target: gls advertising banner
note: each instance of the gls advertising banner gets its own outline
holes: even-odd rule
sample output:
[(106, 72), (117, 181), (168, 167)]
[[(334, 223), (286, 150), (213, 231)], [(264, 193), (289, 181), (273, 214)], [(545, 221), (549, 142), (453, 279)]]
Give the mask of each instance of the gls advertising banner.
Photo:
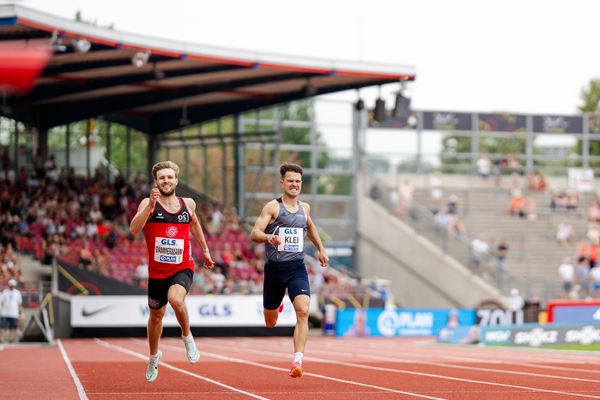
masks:
[[(336, 336), (433, 336), (438, 334), (441, 329), (447, 326), (450, 319), (451, 311), (446, 309), (344, 309), (338, 311), (336, 317)], [(475, 325), (475, 311), (471, 309), (453, 310), (453, 315), (458, 319), (451, 324), (466, 325)]]
[[(72, 296), (71, 301), (71, 326), (76, 327), (146, 327), (149, 311), (146, 296)], [(227, 296), (187, 296), (186, 300), (191, 326), (212, 327), (239, 327), (264, 326), (262, 296), (241, 296), (229, 295)], [(277, 326), (294, 326), (296, 320), (292, 305), (287, 297), (284, 300), (284, 310), (279, 315)], [(165, 327), (174, 327), (178, 325), (173, 309), (168, 305), (163, 321)]]

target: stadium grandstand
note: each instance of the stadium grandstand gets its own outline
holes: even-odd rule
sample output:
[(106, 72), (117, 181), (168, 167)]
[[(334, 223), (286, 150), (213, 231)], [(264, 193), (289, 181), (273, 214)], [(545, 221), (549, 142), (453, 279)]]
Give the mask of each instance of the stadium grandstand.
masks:
[[(536, 308), (557, 297), (593, 298), (591, 276), (562, 294), (563, 283), (556, 270), (565, 257), (585, 256), (590, 263), (599, 244), (592, 214), (594, 200), (590, 192), (578, 192), (573, 185), (584, 185), (585, 173), (594, 162), (587, 145), (570, 165), (547, 162), (552, 158), (534, 151), (535, 134), (556, 133), (537, 116), (474, 115), (439, 111), (414, 111), (400, 90), (415, 79), (414, 67), (377, 65), (275, 55), (183, 43), (131, 34), (60, 18), (17, 5), (1, 5), (0, 41), (15, 49), (40, 46), (51, 49), (51, 56), (30, 89), (6, 93), (0, 113), (2, 141), (1, 199), (3, 264), (1, 284), (17, 278), (32, 310), (49, 305), (48, 292), (65, 304), (55, 309), (67, 310), (72, 295), (144, 295), (147, 283), (146, 250), (142, 239), (131, 237), (127, 227), (140, 201), (149, 191), (148, 169), (159, 159), (172, 159), (182, 165), (180, 194), (197, 200), (204, 230), (218, 266), (213, 272), (197, 268), (191, 295), (253, 295), (261, 293), (264, 247), (250, 242), (248, 230), (264, 202), (278, 195), (278, 165), (285, 161), (300, 162), (305, 168), (305, 192), (330, 250), (333, 268), (323, 271), (309, 254), (306, 262), (320, 301), (313, 303), (313, 322), (319, 326), (329, 303), (343, 308), (390, 305), (404, 307), (472, 307), (489, 302), (504, 307), (510, 289), (519, 289)], [(344, 137), (337, 143), (327, 139), (327, 123), (320, 120), (317, 108), (328, 101), (319, 96), (340, 91), (389, 84), (400, 88), (392, 111), (379, 98), (373, 110), (367, 110), (363, 101), (333, 103), (344, 111)], [(369, 154), (364, 144), (369, 137), (392, 128), (423, 142), (431, 133), (446, 139), (440, 154), (430, 154), (420, 145), (410, 153)], [(513, 152), (482, 147), (478, 144), (504, 140), (501, 133), (511, 132), (523, 143), (509, 147)], [(584, 141), (597, 140), (592, 123), (579, 124), (573, 115), (571, 135)], [(63, 311), (61, 333), (73, 334)], [(569, 234), (558, 241), (556, 230), (560, 224)], [(194, 247), (193, 254), (201, 267), (202, 251)], [(568, 166), (572, 169), (573, 179), (567, 181)]]

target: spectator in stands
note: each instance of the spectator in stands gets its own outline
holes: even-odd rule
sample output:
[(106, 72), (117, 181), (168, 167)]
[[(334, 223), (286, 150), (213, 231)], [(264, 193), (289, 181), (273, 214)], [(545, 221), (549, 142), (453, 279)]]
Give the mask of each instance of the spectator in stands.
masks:
[(511, 199), (510, 206), (509, 210), (511, 215), (516, 216), (523, 218), (527, 218), (529, 211), (529, 203), (527, 199), (523, 197), (521, 191), (518, 189), (513, 190), (513, 195)]
[(589, 222), (600, 222), (600, 203), (597, 199), (592, 202), (588, 208), (587, 213), (587, 217)]
[(509, 248), (508, 244), (505, 240), (501, 239), (498, 243), (496, 249), (495, 255), (497, 268), (500, 273), (505, 272), (508, 268), (507, 261), (507, 257)]
[(488, 242), (482, 239), (475, 237), (471, 242), (471, 261), (474, 268), (479, 268), (483, 264), (487, 262), (490, 256), (490, 246)]
[(547, 183), (545, 177), (541, 172), (537, 171), (530, 171), (527, 173), (528, 191), (544, 191), (547, 187)]
[(83, 246), (79, 252), (79, 267), (90, 271), (95, 269), (93, 263), (94, 265), (94, 257), (92, 252), (90, 248), (89, 240), (83, 240)]
[(173, 308), (182, 331), (182, 336), (188, 361), (196, 363), (200, 356), (191, 332), (185, 298), (193, 281), (194, 263), (191, 252), (190, 233), (203, 249), (204, 267), (211, 269), (214, 263), (211, 257), (199, 220), (196, 215), (196, 204), (193, 199), (176, 197), (175, 191), (178, 183), (179, 167), (170, 160), (154, 164), (152, 171), (156, 187), (151, 189), (150, 196), (142, 200), (130, 226), (132, 235), (136, 236), (143, 228), (148, 250), (149, 269), (148, 300), (150, 311), (148, 323), (148, 338), (150, 354), (146, 375), (147, 382), (152, 382), (158, 377), (158, 366), (162, 353), (158, 348), (160, 337), (162, 333), (162, 322), (168, 302)]
[(567, 256), (557, 270), (560, 277), (562, 283), (563, 295), (564, 298), (570, 298), (573, 287), (575, 276), (575, 269), (571, 262), (571, 259)]
[(223, 215), (220, 209), (217, 205), (213, 205), (213, 210), (211, 214), (210, 225), (210, 230), (211, 234), (215, 235), (219, 233), (221, 230), (221, 223), (223, 216)]
[(286, 163), (280, 166), (282, 197), (267, 203), (263, 208), (251, 232), (251, 239), (257, 243), (265, 243), (267, 259), (265, 270), (263, 300), (265, 322), (267, 327), (275, 326), (286, 289), (293, 304), (297, 320), (294, 335), (294, 358), (289, 375), (294, 378), (303, 376), (302, 360), (308, 335), (308, 314), (310, 299), (310, 289), (308, 276), (304, 260), (304, 243), (306, 235), (317, 249), (319, 262), (323, 267), (327, 267), (329, 260), (326, 250), (321, 241), (318, 231), (311, 218), (309, 204), (298, 200), (301, 190), (303, 170), (299, 165)]
[(573, 190), (568, 190), (567, 193), (567, 211), (574, 211), (578, 209), (579, 201), (579, 194), (577, 191)]
[(524, 298), (520, 295), (519, 290), (516, 288), (512, 288), (510, 292), (510, 296), (507, 299), (507, 306), (508, 310), (515, 312), (523, 309), (525, 302)]
[(598, 223), (594, 222), (588, 224), (588, 228), (586, 236), (590, 242), (592, 244), (597, 246), (600, 245), (600, 229), (597, 224)]
[(538, 171), (536, 174), (536, 180), (537, 178), (536, 187), (538, 191), (544, 191), (548, 187), (548, 183), (547, 182), (544, 174)]
[(557, 226), (556, 238), (557, 242), (563, 247), (569, 244), (573, 238), (573, 226), (567, 221), (563, 221)]
[(10, 279), (8, 282), (8, 288), (3, 290), (1, 299), (2, 306), (0, 315), (1, 319), (2, 337), (2, 341), (8, 340), (10, 342), (15, 342), (17, 338), (16, 331), (17, 333), (18, 320), (22, 312), (22, 297), (20, 292), (16, 287), (18, 282), (14, 279)]
[(458, 196), (455, 194), (451, 194), (446, 205), (446, 209), (447, 213), (453, 215), (457, 215), (459, 214), (460, 206), (460, 202)]
[(593, 242), (588, 239), (584, 239), (580, 241), (577, 249), (577, 253), (579, 257), (584, 257), (588, 261), (590, 269), (595, 267), (597, 262), (598, 256), (598, 247)]
[(140, 264), (136, 268), (134, 275), (134, 281), (138, 287), (148, 289), (148, 266), (147, 257), (141, 257)]
[(397, 200), (394, 208), (393, 209), (393, 214), (400, 218), (405, 218), (407, 214), (410, 210), (412, 206), (413, 202), (414, 192), (414, 186), (411, 181), (407, 178), (405, 178), (398, 189), (397, 194)]
[(491, 171), (491, 161), (487, 156), (482, 154), (479, 157), (476, 164), (477, 168), (478, 175), (480, 176), (482, 184), (485, 186), (487, 186)]
[(576, 284), (579, 289), (578, 291), (581, 297), (586, 297), (589, 293), (589, 264), (585, 258), (579, 257), (577, 264), (575, 267), (575, 280)]
[(436, 171), (430, 178), (431, 196), (431, 209), (433, 214), (437, 214), (441, 210), (442, 204), (443, 193), (442, 186), (442, 181), (440, 177), (439, 172)]
[(56, 180), (58, 176), (58, 172), (57, 165), (56, 163), (54, 154), (51, 154), (47, 160), (44, 163), (45, 172), (45, 176), (50, 180), (54, 181)]
[(591, 289), (591, 296), (596, 299), (600, 298), (600, 267), (596, 267), (589, 270), (589, 274), (591, 282), (590, 281)]
[(212, 293), (215, 294), (220, 294), (222, 291), (225, 285), (226, 278), (221, 267), (217, 266), (215, 266), (215, 267), (212, 274), (211, 275), (212, 287), (214, 288)]
[(504, 172), (508, 167), (508, 160), (504, 156), (495, 160), (493, 170), (495, 178), (495, 186), (499, 188), (500, 187), (502, 186), (502, 175)]
[(108, 248), (97, 248), (93, 251), (95, 263), (96, 268), (95, 271), (102, 276), (109, 277), (112, 275), (112, 267), (109, 261)]
[(521, 163), (515, 153), (513, 153), (508, 162), (508, 168), (510, 172), (511, 176), (512, 186), (513, 189), (517, 189), (520, 187), (519, 176), (523, 174)]

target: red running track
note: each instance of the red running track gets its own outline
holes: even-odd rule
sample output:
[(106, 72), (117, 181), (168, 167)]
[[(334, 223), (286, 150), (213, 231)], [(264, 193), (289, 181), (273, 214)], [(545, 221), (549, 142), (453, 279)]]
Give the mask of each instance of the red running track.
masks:
[(56, 346), (0, 346), (0, 380), (2, 387), (0, 398), (15, 399), (170, 399), (192, 398), (211, 399), (327, 399), (340, 400), (363, 399), (511, 399), (600, 399), (600, 358), (598, 352), (569, 352), (556, 350), (439, 345), (428, 339), (407, 339), (310, 337), (304, 361), (305, 376), (296, 380), (287, 376), (292, 356), (292, 338), (196, 338), (202, 353), (200, 362), (192, 365), (187, 362), (181, 340), (176, 338), (165, 338), (160, 342), (164, 355), (157, 380), (151, 384), (144, 381), (148, 347), (144, 339), (119, 338), (107, 339), (71, 339), (62, 341)]

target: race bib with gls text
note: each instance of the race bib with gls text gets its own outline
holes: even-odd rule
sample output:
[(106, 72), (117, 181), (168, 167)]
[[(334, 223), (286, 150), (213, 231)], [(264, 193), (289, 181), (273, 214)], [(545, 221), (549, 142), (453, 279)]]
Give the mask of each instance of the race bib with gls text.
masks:
[(183, 259), (184, 243), (184, 239), (164, 238), (160, 237), (156, 237), (155, 242), (154, 261), (163, 263), (178, 264), (182, 263)]
[(277, 250), (283, 252), (303, 252), (303, 243), (304, 235), (303, 228), (279, 227), (279, 235), (281, 242), (279, 245)]

